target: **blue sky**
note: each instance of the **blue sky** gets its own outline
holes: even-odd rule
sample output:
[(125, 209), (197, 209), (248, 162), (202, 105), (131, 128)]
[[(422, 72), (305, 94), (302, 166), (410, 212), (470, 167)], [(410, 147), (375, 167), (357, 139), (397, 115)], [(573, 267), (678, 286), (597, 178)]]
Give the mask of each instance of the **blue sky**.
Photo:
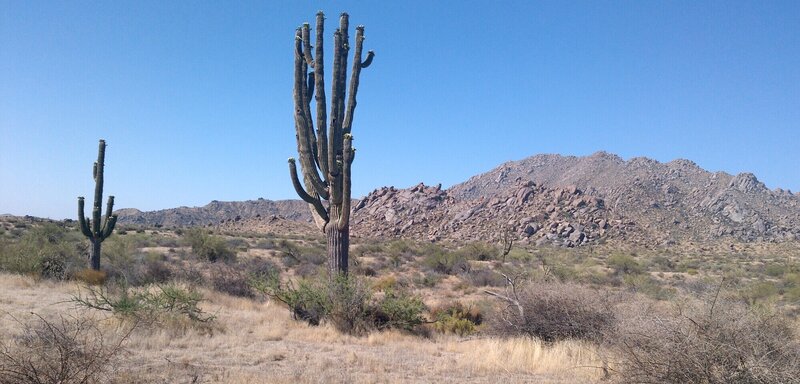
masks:
[(586, 155), (602, 149), (627, 158), (644, 155), (664, 162), (685, 157), (712, 171), (753, 172), (771, 188), (800, 189), (800, 2), (594, 1), (325, 2), (103, 1), (0, 1), (0, 213), (74, 219), (77, 195), (92, 196), (91, 167), (100, 137), (108, 140), (105, 193), (117, 195), (116, 208), (133, 207), (145, 210), (203, 205), (212, 200), (294, 199), (285, 159), (296, 154), (292, 109), (293, 29), (324, 9), (330, 33), (341, 10), (351, 13), (351, 25), (366, 24), (365, 48), (377, 51), (374, 64), (363, 72), (353, 130), (358, 154), (353, 171), (355, 197), (385, 185), (405, 187), (421, 182), (449, 186), (508, 161), (540, 153)]

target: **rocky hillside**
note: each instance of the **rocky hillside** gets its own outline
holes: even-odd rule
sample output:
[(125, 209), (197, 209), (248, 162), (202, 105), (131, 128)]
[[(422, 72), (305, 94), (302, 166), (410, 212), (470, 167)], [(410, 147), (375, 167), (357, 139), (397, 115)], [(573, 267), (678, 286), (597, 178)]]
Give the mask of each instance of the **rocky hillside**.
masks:
[(119, 215), (119, 223), (152, 226), (194, 226), (217, 225), (230, 221), (239, 221), (245, 219), (252, 219), (278, 217), (294, 221), (311, 221), (311, 216), (306, 204), (299, 200), (287, 200), (275, 201), (262, 199), (237, 202), (229, 202), (213, 201), (202, 207), (184, 207), (144, 212), (132, 208), (122, 209), (115, 212)]
[(492, 195), (465, 199), (457, 198), (449, 191), (420, 184), (413, 188), (398, 190), (392, 187), (384, 187), (369, 194), (355, 206), (352, 218), (352, 226), (354, 234), (363, 236), (404, 237), (434, 241), (443, 239), (461, 241), (498, 241), (504, 236), (510, 235), (514, 239), (523, 243), (548, 244), (570, 247), (596, 243), (606, 238), (625, 239), (629, 224), (608, 210), (604, 201), (596, 197), (587, 195), (575, 187), (561, 188), (547, 188), (530, 181), (517, 180), (514, 184)]
[[(449, 189), (421, 184), (407, 189), (379, 188), (353, 205), (352, 234), (363, 237), (406, 237), (421, 240), (494, 241), (508, 233), (521, 242), (575, 246), (609, 241), (643, 245), (663, 245), (692, 242), (779, 242), (800, 239), (800, 195), (779, 189), (769, 190), (750, 173), (731, 175), (721, 172), (709, 173), (687, 159), (662, 163), (645, 158), (636, 158), (626, 161), (613, 154), (599, 152), (587, 157), (539, 155), (505, 164)], [(180, 226), (238, 223), (233, 227), (256, 227), (279, 218), (306, 224), (310, 222), (308, 207), (299, 200), (272, 201), (260, 199), (256, 201), (234, 202), (212, 202), (204, 207), (145, 212), (127, 209), (119, 211), (121, 223)]]
[(606, 202), (607, 209), (627, 222), (634, 223), (643, 240), (649, 243), (667, 243), (681, 241), (737, 240), (742, 241), (780, 241), (800, 238), (800, 195), (781, 189), (769, 190), (751, 173), (732, 175), (722, 172), (707, 172), (690, 161), (681, 159), (663, 163), (645, 158), (636, 158), (626, 161), (615, 155), (603, 151), (584, 157), (549, 155), (539, 155), (504, 164), (487, 173), (475, 176), (463, 183), (453, 187), (448, 191), (456, 200), (472, 200), (503, 194), (520, 180), (532, 180), (549, 188), (575, 187)]

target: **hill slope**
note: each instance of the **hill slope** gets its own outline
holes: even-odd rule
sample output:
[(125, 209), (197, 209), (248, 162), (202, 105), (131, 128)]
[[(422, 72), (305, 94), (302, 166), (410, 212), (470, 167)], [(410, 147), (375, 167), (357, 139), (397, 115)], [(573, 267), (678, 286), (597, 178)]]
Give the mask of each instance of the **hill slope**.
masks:
[(603, 151), (584, 157), (549, 155), (539, 155), (507, 163), (453, 187), (449, 191), (455, 199), (469, 200), (501, 193), (516, 183), (518, 179), (534, 181), (548, 187), (560, 187), (573, 186), (605, 201), (609, 210), (623, 218), (634, 222), (644, 235), (655, 241), (707, 241), (723, 238), (730, 238), (743, 241), (773, 241), (792, 240), (800, 236), (800, 195), (778, 189), (773, 191), (766, 188), (752, 173), (743, 173), (734, 176), (723, 172), (707, 172), (690, 161), (681, 159), (663, 163), (645, 158), (636, 158), (626, 161), (615, 155)]

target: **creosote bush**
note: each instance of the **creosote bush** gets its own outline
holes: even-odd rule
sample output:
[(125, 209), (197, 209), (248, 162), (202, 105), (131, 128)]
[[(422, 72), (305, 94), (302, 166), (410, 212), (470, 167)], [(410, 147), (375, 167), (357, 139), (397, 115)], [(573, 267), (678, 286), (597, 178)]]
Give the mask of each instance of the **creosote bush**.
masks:
[(18, 240), (0, 242), (0, 270), (49, 279), (61, 280), (69, 278), (71, 274), (84, 266), (85, 261), (81, 256), (81, 241), (79, 233), (51, 223), (47, 223), (42, 225), (33, 227), (22, 234)]
[(215, 320), (215, 316), (205, 313), (198, 305), (203, 299), (202, 294), (192, 288), (174, 284), (152, 286), (147, 289), (131, 289), (126, 286), (108, 287), (85, 287), (85, 294), (80, 293), (72, 298), (72, 302), (81, 307), (109, 312), (125, 320), (129, 320), (134, 323), (159, 324), (180, 328), (192, 327), (209, 332), (211, 323)]
[(213, 262), (219, 261), (228, 262), (235, 261), (236, 256), (236, 252), (230, 248), (227, 242), (220, 236), (209, 234), (208, 231), (199, 228), (195, 228), (186, 231), (184, 235), (185, 239), (191, 247), (194, 254), (203, 259)]
[(613, 269), (615, 274), (617, 275), (638, 274), (643, 272), (645, 270), (643, 268), (632, 256), (620, 254), (616, 254), (609, 256), (606, 262), (609, 268)]
[(500, 257), (501, 252), (496, 246), (481, 242), (472, 242), (455, 251), (461, 256), (468, 260), (477, 260), (481, 261), (496, 260)]
[(456, 252), (452, 252), (442, 247), (434, 245), (429, 245), (423, 250), (425, 257), (424, 255), (423, 265), (431, 269), (432, 271), (443, 274), (455, 274), (469, 271), (469, 264), (464, 256), (460, 253)]
[(283, 239), (277, 242), (277, 248), (280, 252), (282, 260), (285, 266), (290, 267), (309, 264), (316, 266), (324, 265), (326, 261), (325, 250), (321, 247), (310, 245), (301, 245), (293, 241)]
[(410, 295), (406, 291), (390, 289), (385, 291), (384, 296), (374, 305), (373, 310), (374, 323), (377, 329), (399, 329), (411, 332), (426, 321), (422, 315), (426, 308), (425, 304), (417, 297)]
[(295, 319), (306, 321), (312, 325), (318, 325), (325, 320), (341, 332), (354, 335), (362, 335), (374, 329), (397, 329), (415, 332), (417, 326), (424, 322), (423, 313), (426, 308), (420, 299), (400, 290), (389, 289), (381, 295), (375, 295), (363, 279), (352, 276), (348, 277), (339, 276), (334, 279), (302, 280), (296, 283), (290, 282), (281, 284), (275, 276), (270, 283), (253, 287), (270, 297), (286, 304)]
[(483, 316), (479, 309), (473, 305), (468, 306), (459, 301), (457, 301), (432, 309), (431, 316), (434, 320), (433, 327), (436, 331), (447, 334), (452, 333), (461, 336), (465, 336), (474, 333), (479, 325), (483, 324)]

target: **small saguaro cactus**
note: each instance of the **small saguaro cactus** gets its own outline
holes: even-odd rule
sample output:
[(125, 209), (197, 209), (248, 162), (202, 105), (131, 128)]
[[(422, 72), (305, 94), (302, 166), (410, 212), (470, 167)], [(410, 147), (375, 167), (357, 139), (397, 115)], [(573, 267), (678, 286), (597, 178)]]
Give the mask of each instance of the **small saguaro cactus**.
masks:
[[(290, 176), (294, 187), (300, 198), (309, 204), (315, 223), (326, 234), (330, 276), (347, 273), (349, 244), (349, 221), (351, 205), (351, 167), (355, 154), (351, 132), (361, 69), (370, 66), (374, 56), (373, 50), (368, 52), (366, 59), (362, 62), (362, 47), (364, 38), (364, 26), (356, 26), (355, 49), (348, 94), (346, 96), (346, 66), (350, 47), (348, 31), (349, 17), (347, 13), (341, 13), (339, 27), (334, 33), (333, 67), (330, 114), (330, 121), (328, 121), (324, 81), (323, 37), (325, 16), (321, 11), (316, 14), (316, 42), (313, 56), (310, 38), (310, 27), (307, 22), (297, 29), (295, 35), (294, 100), (294, 112), (298, 153), (304, 181), (300, 181), (294, 157), (289, 159)], [(311, 112), (312, 95), (316, 101), (316, 131)]]
[(79, 223), (82, 233), (89, 239), (92, 244), (92, 252), (89, 259), (89, 264), (91, 269), (96, 270), (100, 270), (100, 264), (101, 244), (105, 239), (111, 235), (117, 220), (117, 215), (112, 214), (113, 210), (114, 196), (109, 196), (106, 209), (105, 219), (101, 221), (101, 209), (103, 189), (103, 177), (105, 149), (106, 145), (104, 139), (99, 141), (98, 159), (94, 164), (93, 173), (93, 177), (95, 181), (95, 190), (93, 207), (91, 220), (87, 220), (84, 215), (84, 197), (78, 197), (78, 207)]

